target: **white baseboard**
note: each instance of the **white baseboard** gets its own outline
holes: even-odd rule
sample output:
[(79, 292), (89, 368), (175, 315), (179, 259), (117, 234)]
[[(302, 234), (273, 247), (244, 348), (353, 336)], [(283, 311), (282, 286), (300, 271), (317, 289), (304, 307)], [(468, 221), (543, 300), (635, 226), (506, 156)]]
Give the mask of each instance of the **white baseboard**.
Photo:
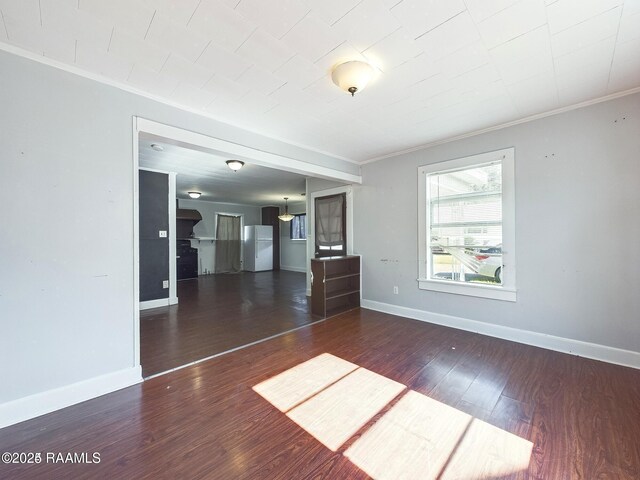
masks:
[(178, 297), (171, 297), (169, 300), (169, 305), (173, 305), (178, 304)]
[[(145, 301), (141, 301), (140, 304), (140, 310), (144, 310), (154, 308), (165, 306), (167, 306), (171, 304), (169, 298), (162, 298), (164, 299), (160, 299)], [(177, 304), (177, 300), (176, 298), (176, 302)]]
[(30, 419), (127, 387), (142, 382), (141, 367), (137, 366), (86, 380), (32, 395), (5, 403), (0, 405), (0, 428), (15, 424)]
[(306, 268), (304, 267), (298, 267), (281, 265), (280, 268), (282, 270), (297, 272), (306, 273)]
[(487, 323), (469, 319), (405, 307), (386, 303), (363, 299), (361, 303), (362, 308), (373, 310), (436, 324), (455, 328), (543, 348), (620, 365), (640, 369), (640, 352), (636, 352), (577, 340)]

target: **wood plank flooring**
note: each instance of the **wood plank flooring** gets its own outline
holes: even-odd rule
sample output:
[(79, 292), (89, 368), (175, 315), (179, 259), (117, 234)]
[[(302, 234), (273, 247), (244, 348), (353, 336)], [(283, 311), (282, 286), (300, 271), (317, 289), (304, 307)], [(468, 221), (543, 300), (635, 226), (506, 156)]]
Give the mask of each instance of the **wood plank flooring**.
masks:
[(640, 371), (367, 310), (356, 310), (256, 345), (144, 382), (140, 384), (0, 431), (0, 452), (100, 452), (100, 464), (72, 465), (58, 464), (0, 465), (0, 478), (32, 479), (107, 478), (268, 479), (360, 479), (367, 478), (343, 453), (392, 406), (384, 409), (335, 453), (320, 443), (253, 390), (254, 386), (325, 351), (403, 384), (409, 388), (533, 442), (533, 451), (528, 469), (503, 478), (538, 479), (640, 479)]
[(163, 307), (142, 311), (140, 316), (141, 334), (141, 363), (144, 377), (165, 371), (308, 324), (313, 321), (306, 295), (306, 277), (304, 273), (279, 270), (274, 271), (211, 275), (178, 282), (178, 305)]

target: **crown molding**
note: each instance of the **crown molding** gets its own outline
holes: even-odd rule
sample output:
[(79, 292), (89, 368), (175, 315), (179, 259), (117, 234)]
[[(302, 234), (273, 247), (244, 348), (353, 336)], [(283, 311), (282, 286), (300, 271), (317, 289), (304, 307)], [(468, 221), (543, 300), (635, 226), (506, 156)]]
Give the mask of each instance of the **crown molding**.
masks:
[(291, 140), (282, 138), (253, 129), (247, 127), (199, 110), (144, 91), (124, 83), (113, 80), (99, 74), (87, 71), (75, 66), (64, 63), (4, 42), (0, 42), (0, 50), (18, 56), (76, 75), (122, 90), (166, 105), (175, 108), (237, 128), (242, 130), (274, 140), (312, 152), (327, 156), (332, 158), (360, 166), (360, 162), (344, 157), (313, 147), (295, 142)]
[(640, 87), (635, 87), (631, 89), (611, 94), (605, 96), (556, 109), (498, 125), (435, 141), (423, 144), (406, 149), (375, 157), (359, 162), (363, 165), (426, 149), (431, 147), (456, 141), (475, 136), (494, 131), (556, 115), (600, 103), (640, 92)]
[(309, 151), (360, 166), (371, 163), (467, 138), (525, 123), (574, 110), (640, 92), (640, 86), (627, 90), (545, 112), (494, 126), (439, 140), (434, 141), (360, 161), (355, 160), (269, 134), (237, 124), (216, 116), (149, 93), (134, 87), (82, 69), (0, 41), (0, 50), (12, 54), (110, 86), (199, 116), (229, 125), (242, 130)]

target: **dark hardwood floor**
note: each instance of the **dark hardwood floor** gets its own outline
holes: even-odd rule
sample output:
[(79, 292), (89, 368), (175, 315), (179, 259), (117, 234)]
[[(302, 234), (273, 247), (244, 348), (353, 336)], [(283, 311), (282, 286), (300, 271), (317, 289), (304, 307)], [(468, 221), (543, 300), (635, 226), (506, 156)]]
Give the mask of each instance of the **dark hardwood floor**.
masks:
[(533, 442), (533, 451), (528, 470), (513, 474), (512, 478), (561, 480), (568, 479), (640, 479), (640, 371), (471, 333), (366, 310), (355, 310), (282, 336), (146, 381), (140, 384), (0, 431), (0, 452), (99, 452), (100, 464), (70, 465), (60, 464), (0, 465), (0, 478), (49, 479), (88, 478), (283, 479), (367, 479), (343, 454), (346, 444), (334, 454), (252, 390), (253, 385), (326, 351), (397, 381), (406, 386)]
[(211, 275), (178, 282), (178, 305), (163, 307), (142, 311), (140, 316), (141, 334), (141, 363), (144, 377), (165, 371), (311, 323), (312, 319), (306, 296), (306, 277), (304, 273), (279, 270), (265, 272)]

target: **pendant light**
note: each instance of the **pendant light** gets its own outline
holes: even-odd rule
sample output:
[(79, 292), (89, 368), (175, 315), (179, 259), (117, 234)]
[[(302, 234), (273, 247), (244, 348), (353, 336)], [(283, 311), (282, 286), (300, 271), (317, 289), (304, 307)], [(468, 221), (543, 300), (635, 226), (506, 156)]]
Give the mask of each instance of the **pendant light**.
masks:
[(285, 201), (285, 213), (277, 217), (282, 221), (287, 222), (291, 221), (294, 217), (294, 215), (288, 213), (288, 205), (287, 200), (288, 202), (288, 197), (284, 197)]

